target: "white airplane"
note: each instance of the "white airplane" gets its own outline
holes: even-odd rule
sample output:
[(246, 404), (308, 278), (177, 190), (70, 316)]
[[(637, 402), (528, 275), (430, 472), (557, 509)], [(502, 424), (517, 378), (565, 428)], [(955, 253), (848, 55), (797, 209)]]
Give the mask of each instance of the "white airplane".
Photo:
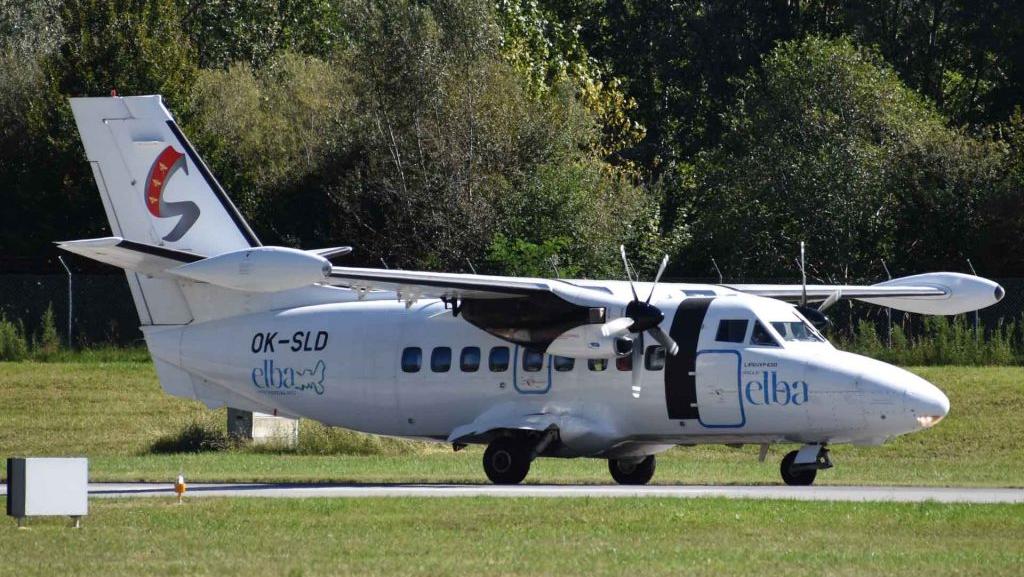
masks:
[[(658, 284), (665, 260), (653, 282), (542, 279), (331, 266), (328, 258), (349, 253), (348, 247), (307, 250), (262, 245), (156, 96), (71, 99), (71, 105), (114, 237), (58, 243), (62, 249), (125, 269), (145, 338), (163, 388), (170, 394), (220, 406), (298, 417), (374, 434), (441, 441), (459, 449), (469, 444), (487, 444), (482, 465), (491, 482), (509, 484), (523, 480), (536, 456), (606, 458), (615, 482), (642, 485), (653, 477), (656, 454), (675, 446), (759, 444), (762, 462), (771, 443), (800, 444), (781, 461), (781, 476), (788, 485), (810, 485), (819, 470), (832, 467), (827, 448), (835, 444), (871, 445), (935, 425), (949, 412), (949, 400), (938, 388), (908, 371), (865, 357), (836, 350), (807, 319), (823, 322), (822, 310), (844, 297), (915, 313), (949, 315), (986, 307), (1001, 300), (1004, 289), (990, 280), (957, 273), (928, 273), (867, 286)], [(818, 309), (791, 303), (821, 302)]]

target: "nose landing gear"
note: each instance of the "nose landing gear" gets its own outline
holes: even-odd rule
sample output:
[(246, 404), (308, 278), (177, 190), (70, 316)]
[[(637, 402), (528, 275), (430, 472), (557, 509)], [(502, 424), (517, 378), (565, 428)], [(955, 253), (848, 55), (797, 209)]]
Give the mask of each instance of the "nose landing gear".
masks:
[(833, 465), (828, 456), (829, 450), (823, 445), (812, 444), (803, 446), (800, 450), (787, 453), (781, 462), (780, 471), (782, 478), (786, 485), (793, 486), (808, 486), (814, 483), (818, 470), (831, 468)]

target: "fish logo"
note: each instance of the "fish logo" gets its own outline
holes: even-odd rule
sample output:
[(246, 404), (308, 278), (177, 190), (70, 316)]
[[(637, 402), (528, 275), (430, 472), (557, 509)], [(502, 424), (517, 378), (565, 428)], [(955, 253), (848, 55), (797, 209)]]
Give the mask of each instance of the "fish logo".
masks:
[(152, 215), (159, 218), (180, 217), (176, 225), (162, 240), (174, 242), (182, 238), (199, 218), (201, 211), (196, 203), (189, 201), (169, 202), (164, 200), (163, 195), (168, 180), (182, 167), (188, 175), (188, 170), (185, 155), (177, 151), (171, 146), (167, 146), (157, 157), (150, 169), (145, 188), (145, 200), (147, 208)]

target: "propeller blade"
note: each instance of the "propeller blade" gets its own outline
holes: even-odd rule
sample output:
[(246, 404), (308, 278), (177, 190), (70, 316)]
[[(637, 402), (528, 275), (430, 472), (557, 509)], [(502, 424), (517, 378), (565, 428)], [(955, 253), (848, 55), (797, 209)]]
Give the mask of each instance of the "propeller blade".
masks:
[(667, 254), (663, 258), (660, 265), (651, 288), (650, 294), (645, 302), (649, 303), (652, 297), (656, 287), (667, 266), (669, 258)]
[(818, 308), (818, 312), (823, 312), (829, 308), (837, 302), (841, 298), (842, 290), (838, 290), (833, 293), (824, 301), (821, 304)]
[(634, 285), (630, 267), (627, 257), (626, 252), (624, 245), (620, 245), (620, 253), (624, 266), (633, 296), (635, 300), (639, 300), (637, 295), (636, 290)]
[(679, 345), (666, 333), (658, 326), (655, 326), (647, 330), (651, 335), (660, 345), (664, 347), (667, 354), (673, 356), (677, 355), (679, 351)]
[(640, 333), (634, 345), (634, 349), (632, 353), (632, 383), (631, 390), (633, 398), (638, 399), (642, 390), (642, 377), (644, 348), (644, 342), (643, 333)]
[(630, 326), (634, 323), (634, 319), (627, 317), (620, 317), (602, 325), (601, 330), (602, 336), (607, 337), (627, 332)]

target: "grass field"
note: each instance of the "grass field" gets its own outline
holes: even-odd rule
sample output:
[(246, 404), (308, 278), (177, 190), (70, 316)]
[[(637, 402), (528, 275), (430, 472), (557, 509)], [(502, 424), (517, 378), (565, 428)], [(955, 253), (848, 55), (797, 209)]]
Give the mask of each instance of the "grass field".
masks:
[[(92, 480), (140, 480), (169, 481), (182, 469), (191, 481), (294, 481), (379, 482), (386, 481), (485, 482), (478, 448), (453, 454), (446, 446), (378, 440), (364, 436), (328, 431), (314, 423), (303, 422), (304, 451), (271, 453), (242, 449), (200, 453), (154, 454), (151, 449), (156, 440), (175, 435), (192, 423), (213, 423), (223, 428), (224, 414), (211, 412), (198, 403), (172, 398), (161, 392), (151, 365), (145, 362), (98, 362), (0, 363), (0, 455), (88, 455)], [(817, 483), (1012, 486), (1024, 486), (1024, 444), (1019, 440), (1024, 427), (1024, 367), (967, 368), (934, 367), (913, 369), (945, 390), (952, 401), (951, 414), (937, 428), (895, 440), (881, 447), (834, 447), (835, 469), (820, 474)], [(778, 460), (789, 447), (774, 447), (766, 463), (757, 463), (755, 446), (738, 449), (708, 447), (675, 449), (659, 457), (655, 483), (778, 483)], [(565, 482), (610, 483), (605, 462), (587, 459), (565, 460), (539, 459), (526, 482), (543, 483)]]
[(1024, 505), (1002, 506), (915, 504), (872, 504), (726, 500), (628, 499), (340, 499), (278, 500), (202, 498), (179, 506), (161, 498), (124, 501), (95, 500), (81, 530), (71, 530), (64, 519), (32, 519), (28, 530), (0, 529), (1, 574), (25, 577), (36, 575), (353, 575), (588, 575), (656, 575), (775, 576), (840, 575), (1017, 576), (1024, 561)]

